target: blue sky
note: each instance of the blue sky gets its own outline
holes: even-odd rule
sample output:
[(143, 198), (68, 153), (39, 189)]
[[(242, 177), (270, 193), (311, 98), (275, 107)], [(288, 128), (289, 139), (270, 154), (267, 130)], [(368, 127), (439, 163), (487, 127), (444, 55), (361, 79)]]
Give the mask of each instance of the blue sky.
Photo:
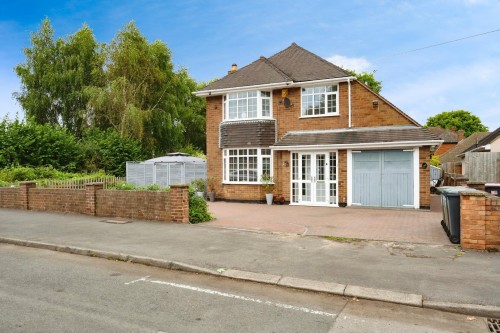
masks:
[(98, 1), (82, 0), (60, 1), (36, 1), (18, 0), (1, 4), (0, 17), (0, 118), (7, 114), (12, 118), (17, 113), (23, 116), (22, 110), (12, 98), (12, 92), (20, 90), (20, 83), (12, 68), (24, 61), (23, 48), (29, 46), (29, 33), (37, 30), (45, 17), (50, 18), (57, 37), (75, 33), (85, 22), (91, 27), (98, 41), (107, 43), (129, 21), (134, 20), (141, 31), (150, 41), (161, 39), (172, 49), (174, 64), (188, 68), (193, 79), (200, 81), (223, 76), (234, 62), (241, 67), (255, 60), (262, 55), (268, 57), (285, 48), (293, 42), (345, 68), (368, 71), (376, 70), (376, 77), (384, 82), (381, 94), (423, 125), (429, 116), (445, 111), (465, 108), (480, 117), (484, 124), (493, 130), (500, 126), (500, 31), (419, 51), (399, 54), (415, 49), (489, 31), (500, 29), (500, 0), (445, 0), (391, 1), (387, 0), (305, 1), (200, 1), (194, 0), (178, 1)]

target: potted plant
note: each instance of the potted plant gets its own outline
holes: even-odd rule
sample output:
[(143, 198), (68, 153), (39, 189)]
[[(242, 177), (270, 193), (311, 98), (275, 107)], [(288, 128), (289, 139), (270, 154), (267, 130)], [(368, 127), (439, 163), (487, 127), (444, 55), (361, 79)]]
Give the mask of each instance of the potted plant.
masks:
[(207, 195), (211, 203), (215, 201), (215, 189), (216, 179), (213, 177), (207, 177), (206, 181), (207, 187)]
[(205, 186), (205, 180), (201, 179), (196, 179), (191, 182), (191, 185), (196, 193), (197, 196), (203, 197), (203, 194)]
[(261, 183), (265, 191), (266, 201), (268, 205), (272, 205), (273, 201), (273, 197), (272, 188), (274, 185), (273, 177), (267, 174), (263, 174), (262, 176), (261, 174)]

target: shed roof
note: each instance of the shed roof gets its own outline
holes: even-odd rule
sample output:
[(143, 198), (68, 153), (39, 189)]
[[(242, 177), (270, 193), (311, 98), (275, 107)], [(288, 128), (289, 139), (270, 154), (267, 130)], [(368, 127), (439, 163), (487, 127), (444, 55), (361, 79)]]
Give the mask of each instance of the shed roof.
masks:
[(141, 163), (147, 164), (162, 163), (206, 163), (206, 160), (202, 158), (195, 157), (184, 154), (182, 155), (168, 155), (160, 157), (149, 159)]

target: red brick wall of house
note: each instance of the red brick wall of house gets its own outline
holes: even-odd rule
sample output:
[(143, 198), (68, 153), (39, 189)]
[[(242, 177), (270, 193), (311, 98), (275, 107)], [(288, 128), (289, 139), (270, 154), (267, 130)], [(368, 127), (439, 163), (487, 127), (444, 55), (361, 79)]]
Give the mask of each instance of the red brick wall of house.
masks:
[[(430, 208), (430, 146), (424, 147), (419, 147), (419, 166), (420, 172), (419, 176), (420, 190), (419, 189), (420, 197), (420, 208)], [(423, 163), (427, 163), (427, 166), (424, 170), (422, 167)]]
[[(289, 131), (296, 130), (336, 129), (348, 127), (348, 83), (339, 83), (339, 116), (334, 116), (311, 118), (300, 118), (301, 108), (301, 93), (300, 88), (288, 88), (287, 94), (292, 106), (286, 109), (282, 103), (282, 89), (273, 90), (273, 117), (277, 120), (278, 139)], [(217, 198), (222, 199), (253, 200), (264, 200), (264, 193), (259, 185), (248, 185), (222, 184), (222, 150), (218, 148), (219, 125), (222, 120), (222, 96), (210, 96), (206, 98), (207, 104), (207, 115), (206, 119), (207, 131), (207, 176), (213, 177), (217, 180), (215, 188)], [(353, 127), (387, 126), (394, 125), (409, 125), (413, 122), (402, 114), (393, 106), (382, 99), (359, 82), (351, 82), (351, 122)], [(285, 163), (291, 164), (291, 155), (287, 152), (274, 152), (274, 167), (275, 193), (283, 194), (286, 200), (290, 201), (290, 168)], [(345, 150), (340, 150), (338, 158), (338, 174), (339, 202), (345, 202), (347, 197), (347, 154)], [(429, 169), (425, 169), (421, 175), (421, 206), (429, 206), (429, 181), (425, 182), (429, 177)], [(426, 162), (429, 166), (429, 147), (420, 149), (420, 164)], [(378, 99), (378, 107), (374, 109), (372, 101)]]
[(441, 155), (445, 153), (452, 148), (456, 146), (456, 143), (443, 143), (434, 153), (434, 155)]
[(42, 211), (51, 211), (69, 213), (77, 213), (90, 215), (133, 218), (140, 219), (189, 223), (189, 208), (188, 185), (172, 185), (170, 191), (132, 191), (102, 190), (102, 184), (90, 184), (85, 190), (69, 189), (37, 189), (34, 182), (27, 182), (19, 188), (0, 188), (0, 208), (12, 208)]
[(461, 231), (461, 245), (463, 248), (484, 250), (500, 250), (500, 197), (492, 196), (485, 192), (469, 192), (465, 191), (460, 195)]

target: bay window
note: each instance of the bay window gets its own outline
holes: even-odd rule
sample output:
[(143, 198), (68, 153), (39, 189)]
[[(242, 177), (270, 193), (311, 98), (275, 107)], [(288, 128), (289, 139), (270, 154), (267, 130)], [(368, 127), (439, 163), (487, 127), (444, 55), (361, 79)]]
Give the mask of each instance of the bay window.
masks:
[(223, 178), (225, 183), (252, 183), (259, 184), (261, 176), (264, 174), (272, 176), (272, 157), (270, 149), (254, 148), (246, 148), (244, 149), (224, 149), (223, 154)]
[(223, 107), (224, 121), (231, 120), (243, 120), (250, 119), (271, 118), (272, 114), (271, 91), (246, 91), (248, 92), (231, 93), (224, 96), (224, 100)]

